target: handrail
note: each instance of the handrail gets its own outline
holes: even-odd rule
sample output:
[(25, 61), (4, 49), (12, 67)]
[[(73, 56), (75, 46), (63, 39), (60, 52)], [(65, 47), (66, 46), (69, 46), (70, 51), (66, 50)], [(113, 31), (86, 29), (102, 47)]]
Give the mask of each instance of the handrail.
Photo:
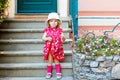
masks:
[(110, 31), (105, 31), (104, 34), (105, 36), (107, 32), (114, 32), (115, 29), (119, 26), (120, 22), (119, 23), (115, 25), (113, 29)]
[(70, 25), (69, 25), (71, 29), (71, 33), (72, 31), (74, 34), (74, 30), (72, 17), (70, 14)]

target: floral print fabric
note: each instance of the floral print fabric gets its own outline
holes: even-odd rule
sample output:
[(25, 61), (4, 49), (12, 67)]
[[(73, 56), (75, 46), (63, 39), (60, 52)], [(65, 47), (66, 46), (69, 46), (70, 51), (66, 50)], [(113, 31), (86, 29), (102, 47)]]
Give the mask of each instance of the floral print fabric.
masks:
[(51, 37), (52, 39), (52, 41), (46, 41), (43, 49), (44, 55), (44, 60), (48, 60), (48, 54), (51, 54), (53, 58), (59, 60), (59, 61), (64, 60), (64, 52), (61, 38), (61, 33), (64, 31), (60, 28), (45, 28), (44, 31), (45, 33), (46, 31), (47, 35), (46, 37)]

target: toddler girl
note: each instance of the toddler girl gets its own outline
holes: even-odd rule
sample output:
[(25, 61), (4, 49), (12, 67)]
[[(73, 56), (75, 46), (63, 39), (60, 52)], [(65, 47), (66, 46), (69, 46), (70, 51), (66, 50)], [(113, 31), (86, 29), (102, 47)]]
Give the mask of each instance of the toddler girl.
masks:
[(61, 77), (61, 68), (60, 61), (63, 61), (64, 59), (64, 55), (63, 46), (62, 42), (66, 40), (65, 39), (62, 28), (60, 28), (61, 22), (59, 15), (56, 13), (53, 12), (48, 15), (47, 24), (47, 28), (44, 29), (44, 33), (42, 38), (45, 43), (43, 50), (44, 54), (44, 60), (48, 60), (47, 68), (47, 72), (46, 77), (47, 79), (51, 78), (52, 74), (52, 67), (53, 61), (55, 62), (56, 74), (57, 79), (60, 79)]

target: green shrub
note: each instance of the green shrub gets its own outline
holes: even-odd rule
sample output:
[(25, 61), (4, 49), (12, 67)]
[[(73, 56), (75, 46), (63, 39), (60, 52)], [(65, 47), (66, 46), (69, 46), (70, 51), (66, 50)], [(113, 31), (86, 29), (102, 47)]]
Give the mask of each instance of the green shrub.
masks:
[(0, 23), (3, 22), (4, 14), (4, 10), (7, 9), (7, 8), (9, 4), (9, 0), (0, 0)]

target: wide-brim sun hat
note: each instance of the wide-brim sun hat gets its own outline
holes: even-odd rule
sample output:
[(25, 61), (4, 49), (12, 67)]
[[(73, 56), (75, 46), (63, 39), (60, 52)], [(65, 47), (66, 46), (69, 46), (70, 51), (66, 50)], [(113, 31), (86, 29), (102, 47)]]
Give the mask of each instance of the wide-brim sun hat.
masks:
[(59, 16), (58, 13), (52, 12), (53, 13), (49, 13), (47, 20), (47, 21), (51, 19), (57, 19), (61, 21)]

